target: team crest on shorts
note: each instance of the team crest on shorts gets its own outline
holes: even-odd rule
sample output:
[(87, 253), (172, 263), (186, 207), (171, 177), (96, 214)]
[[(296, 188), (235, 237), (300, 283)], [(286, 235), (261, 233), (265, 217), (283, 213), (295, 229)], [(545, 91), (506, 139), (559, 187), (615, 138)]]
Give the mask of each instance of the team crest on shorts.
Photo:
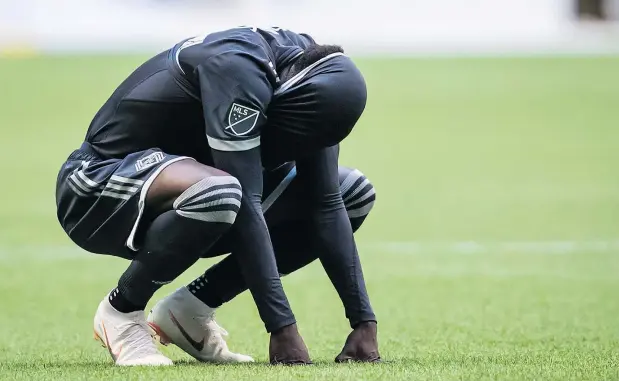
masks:
[(244, 136), (251, 132), (254, 128), (257, 122), (259, 115), (259, 111), (248, 107), (233, 103), (228, 114), (228, 125), (223, 129), (229, 134), (236, 136)]
[(156, 152), (149, 154), (149, 155), (138, 160), (137, 161), (135, 165), (136, 170), (139, 171), (150, 167), (159, 163), (164, 159), (165, 155), (161, 152)]

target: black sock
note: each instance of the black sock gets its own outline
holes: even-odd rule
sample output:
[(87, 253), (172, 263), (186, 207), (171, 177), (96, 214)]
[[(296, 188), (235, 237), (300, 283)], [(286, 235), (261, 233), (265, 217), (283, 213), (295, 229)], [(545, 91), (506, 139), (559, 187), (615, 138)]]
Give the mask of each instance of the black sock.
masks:
[(225, 301), (219, 294), (217, 285), (209, 282), (206, 278), (206, 274), (203, 274), (188, 285), (186, 286), (191, 293), (208, 306), (212, 308), (217, 308), (221, 306)]
[[(184, 217), (171, 210), (162, 214), (155, 219), (147, 231), (143, 245), (130, 265), (120, 278), (118, 285), (118, 295), (112, 299), (125, 299), (132, 308), (144, 309), (151, 297), (160, 287), (172, 281), (197, 261), (204, 252), (229, 228), (230, 224), (218, 222), (210, 222)], [(125, 305), (121, 307), (126, 310), (129, 306)]]
[(117, 287), (108, 296), (110, 304), (118, 311), (124, 313), (128, 313), (137, 311), (144, 310), (145, 306), (139, 306), (132, 303), (124, 297), (122, 293), (121, 293)]
[[(216, 308), (229, 301), (247, 289), (247, 285), (234, 255), (230, 255), (210, 268), (202, 275), (189, 284), (187, 288), (199, 299), (209, 307)], [(270, 228), (270, 234), (275, 253), (278, 270), (282, 275), (291, 273), (305, 266), (319, 257), (310, 245), (309, 226), (303, 222), (295, 222)], [(218, 248), (220, 252), (225, 250)]]

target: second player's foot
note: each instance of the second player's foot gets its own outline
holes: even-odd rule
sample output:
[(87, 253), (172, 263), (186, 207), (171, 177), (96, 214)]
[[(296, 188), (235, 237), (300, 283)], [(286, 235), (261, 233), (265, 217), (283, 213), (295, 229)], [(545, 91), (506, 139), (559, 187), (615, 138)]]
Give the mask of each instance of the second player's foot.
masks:
[(378, 349), (377, 332), (377, 326), (376, 322), (362, 322), (350, 333), (340, 354), (336, 357), (335, 362), (380, 362), (381, 360)]
[(215, 309), (209, 307), (198, 299), (185, 287), (181, 287), (173, 293), (157, 303), (150, 312), (147, 319), (149, 324), (162, 344), (166, 345), (171, 342), (198, 360), (204, 362), (227, 363), (250, 362), (255, 361), (249, 356), (236, 353), (230, 351), (224, 338), (228, 333), (218, 325), (214, 318)]
[(172, 361), (161, 353), (152, 339), (149, 328), (144, 317), (144, 311), (138, 311), (127, 313), (122, 313), (113, 308), (107, 297), (99, 304), (94, 320), (94, 335), (109, 352), (116, 365), (125, 366), (138, 366), (142, 365), (153, 366), (159, 366), (172, 365)]
[(298, 331), (296, 324), (292, 324), (272, 333), (270, 338), (269, 355), (271, 364), (299, 365), (312, 364), (307, 347)]

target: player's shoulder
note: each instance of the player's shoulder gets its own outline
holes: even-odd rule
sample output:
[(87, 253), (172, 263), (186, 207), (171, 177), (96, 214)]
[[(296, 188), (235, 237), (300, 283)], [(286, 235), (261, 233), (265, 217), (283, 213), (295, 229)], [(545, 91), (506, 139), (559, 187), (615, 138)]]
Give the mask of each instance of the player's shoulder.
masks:
[(267, 54), (265, 41), (256, 33), (247, 28), (234, 28), (210, 33), (190, 38), (179, 43), (175, 48), (181, 51), (191, 52), (198, 59), (205, 61), (212, 57), (220, 55), (230, 55), (237, 54), (253, 56), (263, 56)]
[(278, 27), (261, 27), (241, 26), (213, 33), (205, 37), (204, 43), (213, 47), (212, 51), (215, 54), (223, 52), (237, 52), (243, 54), (266, 54), (278, 61), (284, 56), (297, 53), (316, 43), (310, 35), (303, 33), (299, 33), (286, 29)]
[(180, 42), (173, 48), (169, 57), (175, 71), (179, 71), (181, 77), (186, 78), (194, 84), (199, 82), (198, 77), (199, 73), (215, 73), (220, 76), (223, 72), (237, 78), (239, 82), (245, 81), (246, 77), (255, 75), (257, 70), (266, 74), (274, 87), (279, 81), (278, 74), (282, 68), (286, 68), (310, 46), (316, 42), (308, 35), (277, 27), (268, 27), (264, 28), (245, 26), (240, 26), (210, 33), (186, 39)]
[(180, 75), (192, 82), (197, 80), (196, 76), (199, 68), (207, 69), (213, 71), (243, 71), (237, 66), (253, 62), (258, 63), (264, 70), (268, 70), (268, 62), (274, 60), (267, 43), (256, 33), (247, 28), (233, 28), (225, 30), (203, 34), (180, 41), (171, 50), (169, 58), (175, 71), (179, 71)]
[[(310, 35), (303, 33), (299, 33), (286, 29), (278, 27), (261, 27), (241, 26), (207, 34), (201, 41), (206, 54), (203, 58), (208, 58), (219, 55), (242, 55), (246, 57), (263, 58), (267, 58), (277, 66), (279, 64), (288, 64), (290, 60), (297, 56), (304, 50), (315, 43), (314, 39)], [(190, 41), (185, 44), (193, 43)]]
[(289, 29), (278, 27), (269, 27), (265, 28), (254, 28), (255, 31), (268, 41), (275, 41), (281, 45), (292, 46), (297, 46), (303, 48), (305, 48), (315, 43), (313, 37), (306, 33), (295, 32)]
[(213, 32), (184, 39), (175, 45), (171, 51), (189, 51), (203, 59), (207, 59), (212, 56), (224, 53), (236, 53), (262, 55), (271, 53), (280, 55), (282, 51), (297, 50), (302, 50), (314, 44), (314, 40), (310, 35), (303, 33), (298, 33), (290, 30), (277, 27), (268, 27), (262, 28), (245, 26), (241, 26)]

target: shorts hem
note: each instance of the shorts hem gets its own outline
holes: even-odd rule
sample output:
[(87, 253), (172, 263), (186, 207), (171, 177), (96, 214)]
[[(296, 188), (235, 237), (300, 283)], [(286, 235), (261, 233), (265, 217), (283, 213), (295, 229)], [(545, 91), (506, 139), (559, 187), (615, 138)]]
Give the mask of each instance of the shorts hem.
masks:
[(138, 204), (138, 214), (131, 231), (126, 241), (126, 245), (130, 250), (135, 251), (140, 250), (136, 246), (134, 240), (142, 217), (144, 212), (145, 204), (145, 199), (149, 189), (152, 184), (159, 174), (166, 168), (173, 163), (183, 160), (189, 159), (196, 161), (192, 157), (182, 156), (181, 157), (177, 157), (166, 162), (159, 166), (148, 178), (145, 182), (140, 192)]

